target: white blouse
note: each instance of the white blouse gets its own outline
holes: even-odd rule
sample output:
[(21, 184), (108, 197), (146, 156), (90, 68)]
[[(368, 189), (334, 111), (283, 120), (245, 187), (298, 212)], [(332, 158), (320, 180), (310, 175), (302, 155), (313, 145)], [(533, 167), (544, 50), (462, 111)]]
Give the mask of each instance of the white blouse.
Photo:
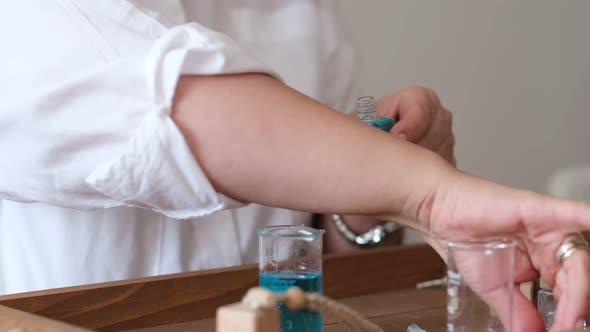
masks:
[(130, 278), (256, 262), (257, 246), (256, 228), (274, 224), (307, 223), (310, 214), (255, 205), (246, 206), (216, 192), (190, 152), (182, 135), (170, 118), (171, 106), (177, 80), (180, 75), (261, 72), (275, 76), (296, 89), (339, 110), (351, 109), (356, 95), (354, 54), (345, 38), (333, 1), (305, 0), (211, 0), (207, 1), (185, 0), (22, 0), (0, 2), (0, 39), (3, 45), (0, 54), (0, 173), (0, 294)]

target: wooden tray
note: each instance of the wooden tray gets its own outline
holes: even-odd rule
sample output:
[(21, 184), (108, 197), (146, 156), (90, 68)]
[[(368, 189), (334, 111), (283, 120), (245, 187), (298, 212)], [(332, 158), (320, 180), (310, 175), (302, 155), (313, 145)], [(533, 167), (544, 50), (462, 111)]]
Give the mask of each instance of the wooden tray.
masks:
[[(213, 320), (216, 310), (219, 306), (239, 301), (247, 289), (258, 284), (258, 268), (254, 265), (236, 267), (88, 285), (4, 296), (0, 296), (0, 330), (7, 330), (11, 327), (18, 327), (24, 330), (76, 332), (88, 330), (113, 331), (135, 330), (140, 331), (213, 331)], [(333, 298), (341, 299), (378, 323), (397, 327), (393, 331), (400, 331), (398, 327), (430, 317), (426, 325), (435, 324), (431, 331), (444, 331), (444, 290), (418, 291), (414, 289), (417, 282), (439, 278), (445, 274), (445, 264), (432, 249), (425, 245), (377, 249), (352, 254), (327, 255), (324, 259), (324, 293)], [(338, 331), (338, 322), (326, 317), (326, 331)]]

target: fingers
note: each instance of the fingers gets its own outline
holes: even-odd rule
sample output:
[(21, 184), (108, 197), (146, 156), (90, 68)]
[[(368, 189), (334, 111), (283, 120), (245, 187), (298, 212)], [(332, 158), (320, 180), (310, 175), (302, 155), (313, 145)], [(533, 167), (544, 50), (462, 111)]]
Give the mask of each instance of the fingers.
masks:
[[(457, 162), (454, 153), (454, 148), (455, 140), (451, 133), (451, 136), (446, 139), (445, 140), (441, 145), (434, 149), (431, 150), (437, 153), (437, 154), (441, 156), (454, 167), (458, 166), (457, 165)], [(422, 144), (418, 145), (422, 146)]]
[[(540, 271), (544, 280), (554, 287), (555, 294), (559, 297), (567, 290), (565, 281), (564, 268), (556, 262), (554, 257), (555, 253), (568, 234), (590, 229), (590, 206), (584, 203), (576, 202), (534, 194), (529, 193), (529, 197), (523, 205), (521, 219), (527, 230), (529, 253), (536, 269)], [(583, 275), (590, 280), (590, 271), (585, 271)], [(571, 258), (567, 259), (568, 265), (573, 261), (578, 261)]]
[(435, 117), (431, 126), (422, 138), (416, 143), (419, 145), (429, 149), (439, 154), (454, 166), (456, 166), (456, 160), (454, 154), (455, 139), (452, 130), (452, 116), (450, 112), (444, 109), (436, 113)]
[(573, 254), (564, 261), (556, 276), (556, 289), (558, 289), (556, 296), (558, 303), (553, 325), (551, 331), (562, 331), (575, 328), (580, 320), (584, 319), (589, 310), (590, 288), (590, 256), (587, 250), (578, 248)]
[(590, 205), (585, 203), (578, 202), (534, 194), (530, 200), (523, 205), (523, 221), (527, 226), (533, 237), (543, 237), (544, 234), (550, 235), (554, 237), (556, 233), (565, 234), (583, 231), (590, 229)]
[(428, 129), (424, 134), (418, 141), (419, 144), (430, 148), (435, 148), (439, 146), (446, 141), (452, 136), (452, 116), (451, 112), (440, 107), (430, 111), (434, 114), (430, 114), (430, 125)]
[(540, 332), (545, 331), (543, 319), (540, 314), (536, 309), (533, 303), (530, 301), (523, 295), (518, 286), (515, 286), (514, 291), (513, 316), (512, 331), (517, 332)]
[(452, 131), (452, 117), (451, 113), (443, 108), (435, 92), (429, 89), (420, 87), (413, 87), (401, 91), (395, 94), (379, 99), (378, 104), (378, 108), (381, 115), (396, 118), (398, 121), (391, 131), (392, 135), (401, 138), (430, 150), (436, 152), (448, 161), (454, 166), (456, 165), (454, 153), (454, 137)]
[(406, 110), (406, 113), (400, 115), (400, 120), (393, 128), (391, 132), (394, 136), (400, 137), (437, 153), (454, 166), (456, 166), (456, 160), (454, 154), (455, 139), (452, 130), (452, 116), (450, 112), (441, 108), (428, 110), (416, 108), (412, 110)]
[(437, 96), (432, 90), (420, 87), (411, 87), (398, 92), (398, 93), (385, 97), (378, 100), (378, 108), (381, 115), (394, 118), (398, 121), (391, 131), (393, 135), (397, 136), (404, 135), (409, 142), (416, 143), (427, 133), (431, 125), (434, 115), (441, 107)]
[(406, 135), (405, 136), (409, 142), (417, 143), (427, 134), (430, 129), (431, 124), (434, 119), (431, 110), (425, 108), (420, 104), (414, 104), (400, 110), (399, 121), (394, 126), (391, 132), (394, 136)]
[[(558, 294), (562, 291), (557, 286), (556, 278), (559, 271), (563, 270), (560, 264), (556, 262), (554, 256), (559, 246), (569, 234), (590, 229), (590, 205), (585, 203), (577, 202), (551, 197), (529, 192), (521, 192), (522, 195), (511, 198), (514, 202), (520, 200), (519, 214), (518, 218), (524, 227), (528, 251), (536, 269), (541, 272), (543, 278), (546, 282), (555, 287), (554, 291)], [(586, 277), (590, 277), (590, 272)]]
[[(519, 332), (545, 332), (543, 319), (540, 314), (536, 309), (533, 303), (528, 300), (521, 292), (519, 286), (516, 285), (511, 288), (501, 288), (479, 294), (484, 301), (488, 304), (491, 310), (505, 328), (506, 331)], [(512, 307), (509, 305), (511, 296), (513, 300)]]

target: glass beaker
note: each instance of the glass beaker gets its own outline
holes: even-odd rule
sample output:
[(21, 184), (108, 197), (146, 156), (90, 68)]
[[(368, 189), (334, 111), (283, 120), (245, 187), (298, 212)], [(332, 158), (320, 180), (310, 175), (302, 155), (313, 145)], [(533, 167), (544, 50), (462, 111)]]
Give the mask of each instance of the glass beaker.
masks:
[(537, 308), (541, 315), (543, 319), (545, 326), (545, 331), (549, 331), (550, 327), (552, 326), (553, 322), (554, 315), (557, 307), (557, 302), (554, 297), (552, 290), (548, 289), (540, 289), (537, 294)]
[[(555, 313), (557, 308), (558, 302), (555, 298), (551, 289), (540, 289), (537, 294), (537, 308), (543, 319), (545, 326), (545, 331), (549, 331), (553, 323)], [(588, 322), (590, 321), (590, 315), (588, 315), (577, 330), (590, 330), (590, 326)]]
[[(283, 292), (291, 286), (296, 286), (307, 292), (313, 292), (322, 293), (322, 267), (323, 235), (325, 231), (303, 226), (290, 226), (271, 226), (257, 230), (259, 237), (259, 285), (272, 291)], [(281, 332), (322, 332), (322, 317), (320, 313), (304, 310), (295, 312), (287, 309), (283, 304), (279, 304), (281, 315)]]
[(514, 280), (514, 261), (516, 241), (508, 239), (486, 239), (482, 240), (447, 241), (448, 256), (447, 284), (447, 332), (510, 332), (512, 328), (512, 319)]

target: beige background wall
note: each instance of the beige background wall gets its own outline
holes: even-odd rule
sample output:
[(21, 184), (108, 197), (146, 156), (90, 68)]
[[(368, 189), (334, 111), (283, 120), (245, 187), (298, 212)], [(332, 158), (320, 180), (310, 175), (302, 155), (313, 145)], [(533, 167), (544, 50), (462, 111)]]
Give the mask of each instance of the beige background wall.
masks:
[(508, 0), (503, 1), (439, 0), (337, 0), (342, 2), (355, 43), (361, 50), (363, 93), (380, 96), (409, 85), (424, 85), (435, 89), (446, 107), (453, 110), (459, 165), (464, 170), (512, 185), (543, 191), (548, 177), (559, 167), (590, 161), (588, 146), (590, 137), (590, 1)]

